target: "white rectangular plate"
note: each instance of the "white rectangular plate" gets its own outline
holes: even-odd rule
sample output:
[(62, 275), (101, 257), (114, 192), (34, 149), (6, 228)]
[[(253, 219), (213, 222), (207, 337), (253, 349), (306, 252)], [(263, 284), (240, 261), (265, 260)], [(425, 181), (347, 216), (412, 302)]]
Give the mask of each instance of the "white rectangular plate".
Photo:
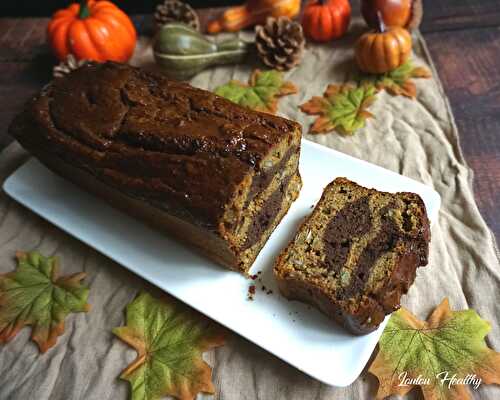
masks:
[[(52, 173), (36, 160), (31, 159), (8, 178), (3, 187), (7, 194), (52, 223), (194, 308), (304, 372), (330, 385), (347, 386), (358, 377), (377, 343), (387, 320), (376, 331), (364, 336), (353, 336), (315, 310), (301, 303), (288, 301), (279, 294), (272, 275), (273, 261), (282, 248), (288, 243), (301, 220), (312, 211), (312, 207), (319, 199), (324, 187), (336, 177), (344, 176), (363, 185), (387, 191), (409, 191), (418, 193), (424, 200), (431, 221), (436, 221), (441, 199), (434, 190), (413, 180), (303, 139), (300, 169), (304, 184), (301, 194), (257, 258), (251, 272), (262, 271), (254, 301), (247, 300), (247, 291), (252, 281), (235, 272), (227, 271), (156, 231), (112, 208), (107, 204)], [(261, 289), (262, 283), (274, 293), (267, 296)]]

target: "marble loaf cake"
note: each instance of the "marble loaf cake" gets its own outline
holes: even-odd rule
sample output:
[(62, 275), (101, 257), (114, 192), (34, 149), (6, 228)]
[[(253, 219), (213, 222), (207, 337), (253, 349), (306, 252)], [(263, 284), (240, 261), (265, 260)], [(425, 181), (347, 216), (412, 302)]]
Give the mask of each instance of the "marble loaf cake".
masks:
[(9, 131), (23, 146), (49, 168), (87, 190), (102, 197), (125, 212), (167, 231), (181, 239), (189, 242), (215, 261), (233, 270), (247, 272), (259, 252), (300, 191), (301, 181), (298, 170), (301, 130), (297, 123), (278, 117), (245, 109), (212, 93), (125, 65), (106, 63), (87, 65), (62, 78), (56, 79), (26, 104), (25, 109), (11, 124)]
[(293, 240), (277, 259), (274, 271), (281, 291), (286, 298), (301, 300), (313, 305), (354, 333), (361, 334), (374, 330), (383, 320), (385, 316), (398, 308), (402, 294), (407, 292), (415, 277), (417, 267), (426, 265), (428, 261), (428, 246), (430, 239), (430, 229), (424, 203), (418, 195), (411, 193), (388, 193), (362, 187), (344, 178), (338, 178), (325, 189), (321, 199), (311, 214), (301, 226)]

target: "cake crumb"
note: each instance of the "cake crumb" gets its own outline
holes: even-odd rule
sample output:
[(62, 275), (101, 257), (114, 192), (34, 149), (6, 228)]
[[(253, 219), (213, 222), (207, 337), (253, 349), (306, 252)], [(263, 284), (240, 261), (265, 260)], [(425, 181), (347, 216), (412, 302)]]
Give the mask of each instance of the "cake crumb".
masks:
[(252, 275), (248, 275), (249, 278), (253, 280), (255, 280), (259, 278), (260, 281), (259, 275), (260, 276), (262, 273), (262, 271), (257, 271), (257, 273)]
[(252, 285), (248, 287), (247, 299), (253, 302), (256, 290), (256, 289), (255, 285)]

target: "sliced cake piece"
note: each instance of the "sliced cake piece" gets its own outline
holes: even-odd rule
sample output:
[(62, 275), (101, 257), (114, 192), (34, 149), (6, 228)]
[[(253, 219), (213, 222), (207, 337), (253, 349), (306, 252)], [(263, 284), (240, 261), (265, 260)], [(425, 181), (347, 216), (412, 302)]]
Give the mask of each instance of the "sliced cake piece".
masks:
[(386, 315), (399, 308), (401, 295), (407, 292), (415, 277), (417, 267), (426, 265), (428, 261), (428, 246), (430, 239), (430, 229), (424, 203), (417, 194), (404, 192), (394, 194), (365, 188), (344, 178), (338, 178), (324, 189), (322, 197), (312, 213), (304, 222), (291, 242), (277, 259), (274, 270), (282, 294), (289, 299), (296, 299), (312, 304), (356, 334), (363, 334), (375, 330)]

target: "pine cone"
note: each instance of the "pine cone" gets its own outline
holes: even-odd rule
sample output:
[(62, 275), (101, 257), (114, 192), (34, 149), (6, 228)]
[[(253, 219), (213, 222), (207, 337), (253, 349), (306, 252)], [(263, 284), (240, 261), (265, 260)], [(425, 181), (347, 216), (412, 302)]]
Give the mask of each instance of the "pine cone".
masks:
[(281, 71), (290, 69), (299, 64), (303, 54), (305, 44), (305, 40), (301, 24), (286, 17), (275, 18), (269, 17), (266, 21), (265, 25), (259, 25), (255, 27), (256, 37), (256, 45), (258, 53), (262, 61), (268, 66)]
[(90, 61), (88, 60), (77, 60), (73, 54), (69, 54), (64, 61), (61, 61), (58, 65), (53, 67), (53, 78), (61, 78), (84, 65)]
[(199, 31), (200, 29), (200, 22), (197, 14), (190, 5), (179, 0), (165, 0), (163, 3), (158, 5), (154, 14), (154, 17), (157, 29), (167, 23), (174, 22), (179, 22), (184, 23)]

